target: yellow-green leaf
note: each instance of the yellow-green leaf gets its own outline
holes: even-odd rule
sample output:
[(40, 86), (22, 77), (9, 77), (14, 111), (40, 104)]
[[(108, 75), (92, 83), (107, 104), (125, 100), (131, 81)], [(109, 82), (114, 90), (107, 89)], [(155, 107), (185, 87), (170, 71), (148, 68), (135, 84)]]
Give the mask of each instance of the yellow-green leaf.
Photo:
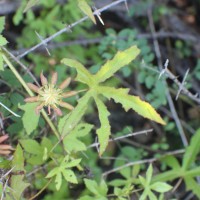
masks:
[(116, 72), (121, 68), (128, 64), (133, 60), (134, 60), (139, 53), (141, 51), (135, 46), (133, 46), (123, 51), (117, 53), (112, 60), (110, 60), (105, 63), (94, 77), (95, 80), (100, 83), (100, 82), (104, 82), (104, 81), (112, 76)]
[(61, 64), (62, 63), (68, 66), (76, 69), (77, 71), (77, 75), (76, 80), (86, 84), (88, 85), (92, 84), (92, 76), (88, 70), (79, 62), (75, 60), (66, 58), (65, 58), (61, 60)]
[(108, 117), (110, 114), (106, 107), (102, 101), (96, 97), (95, 100), (98, 110), (100, 122), (101, 124), (100, 128), (97, 130), (98, 140), (100, 144), (100, 150), (99, 152), (100, 156), (102, 155), (106, 148), (108, 144), (109, 138), (109, 137), (111, 134), (111, 128), (109, 122)]
[(89, 90), (80, 100), (79, 98), (78, 104), (75, 108), (68, 116), (61, 119), (59, 123), (59, 131), (61, 135), (66, 134), (67, 134), (74, 129), (75, 126), (79, 123), (87, 108), (88, 103), (91, 96), (91, 92)]
[(129, 90), (130, 89), (125, 89), (119, 88), (121, 89), (117, 89), (110, 87), (100, 86), (98, 90), (99, 93), (100, 91), (102, 95), (109, 99), (111, 98), (117, 103), (121, 103), (126, 112), (127, 111), (130, 109), (132, 109), (135, 111), (140, 115), (144, 117), (154, 121), (161, 124), (165, 125), (165, 123), (158, 113), (156, 111), (150, 104), (146, 102), (141, 100), (139, 97), (130, 95), (128, 94)]
[(91, 8), (85, 0), (78, 0), (78, 6), (84, 14), (85, 14), (92, 20), (95, 25), (96, 23), (96, 21)]

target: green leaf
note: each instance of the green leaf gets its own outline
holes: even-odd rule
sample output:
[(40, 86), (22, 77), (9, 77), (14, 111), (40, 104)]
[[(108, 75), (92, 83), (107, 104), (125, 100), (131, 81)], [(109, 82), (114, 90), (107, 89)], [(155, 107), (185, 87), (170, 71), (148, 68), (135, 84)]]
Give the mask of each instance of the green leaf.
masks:
[(134, 60), (139, 53), (140, 51), (136, 46), (132, 46), (124, 51), (120, 52), (117, 53), (112, 60), (110, 60), (105, 63), (94, 77), (95, 81), (101, 83), (99, 82), (104, 82), (104, 81), (112, 76), (116, 72), (121, 68), (128, 64), (133, 60)]
[(84, 182), (88, 190), (92, 192), (93, 194), (98, 195), (99, 195), (99, 192), (97, 183), (95, 181), (88, 179), (84, 179)]
[(81, 197), (80, 196), (79, 200), (94, 200), (94, 197), (93, 197), (86, 195)]
[(80, 140), (78, 139), (82, 137), (83, 137), (89, 133), (90, 133), (91, 129), (92, 129), (93, 125), (88, 124), (84, 123), (81, 123), (76, 126), (72, 132), (65, 137), (64, 137), (63, 141), (65, 150), (69, 152), (73, 152), (72, 151), (76, 152), (81, 151), (85, 151), (87, 149), (85, 144)]
[(172, 189), (172, 185), (171, 187), (169, 184), (162, 182), (157, 182), (151, 185), (151, 189), (155, 191), (160, 193), (164, 193)]
[(100, 148), (99, 155), (101, 156), (105, 150), (108, 144), (109, 138), (109, 137), (111, 134), (111, 128), (109, 122), (108, 117), (110, 114), (107, 109), (103, 102), (99, 99), (96, 96), (95, 101), (98, 109), (98, 113), (101, 125), (99, 129), (97, 130), (98, 140), (100, 144)]
[(3, 71), (4, 70), (3, 61), (2, 54), (0, 50), (0, 71)]
[(182, 168), (185, 170), (194, 162), (197, 156), (200, 151), (200, 129), (198, 129), (192, 138), (190, 144), (186, 149), (186, 151), (184, 155), (183, 160)]
[(200, 194), (199, 183), (198, 183), (193, 179), (195, 178), (190, 177), (186, 177), (185, 179), (184, 177), (184, 182), (185, 180), (187, 190), (191, 190), (198, 198), (200, 198)]
[(161, 173), (157, 175), (152, 178), (152, 182), (163, 181), (170, 181), (175, 179), (181, 176), (182, 176), (181, 171), (180, 169), (175, 169), (177, 170), (171, 170)]
[[(24, 174), (18, 174), (20, 175), (13, 176), (12, 175), (10, 180), (11, 184), (11, 188), (13, 188), (10, 190), (11, 196), (15, 197), (13, 198), (17, 200), (18, 200), (22, 199), (22, 195), (24, 191), (29, 185), (29, 184), (24, 182), (23, 180), (24, 178)], [(12, 161), (12, 166), (14, 167), (13, 172), (25, 171), (24, 166), (24, 160), (23, 153), (22, 149), (18, 143), (16, 150), (14, 154), (14, 157)]]
[[(185, 176), (195, 177), (196, 176), (200, 176), (200, 166), (199, 166), (197, 167), (196, 167), (190, 170), (185, 172)], [(183, 174), (183, 176), (184, 176), (184, 175)]]
[(78, 104), (75, 108), (68, 116), (68, 117), (62, 119), (59, 123), (59, 132), (62, 134), (60, 135), (69, 134), (69, 132), (73, 130), (75, 126), (79, 123), (87, 108), (89, 100), (91, 96), (91, 91), (88, 91), (82, 98), (78, 100)]
[(30, 104), (20, 105), (19, 108), (25, 111), (24, 112), (24, 113), (22, 117), (22, 121), (25, 129), (28, 135), (29, 135), (37, 128), (39, 120), (39, 115), (36, 114), (34, 110), (38, 103), (32, 103)]
[(62, 173), (66, 181), (76, 184), (78, 183), (77, 179), (73, 171), (68, 169), (67, 170), (63, 170)]
[(148, 185), (147, 180), (143, 177), (139, 175), (139, 179), (141, 184), (145, 187)]
[(0, 17), (0, 32), (1, 34), (4, 29), (5, 23), (5, 17)]
[(180, 165), (178, 161), (175, 157), (171, 155), (168, 155), (163, 158), (161, 158), (161, 160), (164, 164), (165, 163), (170, 167), (175, 170), (176, 169), (180, 169)]
[(38, 0), (29, 0), (23, 12), (24, 14), (26, 12), (34, 6), (40, 1)]
[(60, 168), (58, 167), (56, 167), (50, 171), (47, 175), (46, 178), (50, 178), (54, 176), (58, 173), (60, 173)]
[(141, 100), (139, 97), (130, 95), (128, 93), (129, 89), (125, 89), (119, 88), (121, 89), (116, 89), (111, 87), (101, 86), (98, 87), (98, 91), (99, 93), (101, 92), (103, 96), (104, 96), (109, 99), (112, 98), (117, 103), (121, 103), (126, 112), (127, 111), (130, 109), (132, 109), (135, 111), (140, 115), (151, 120), (157, 121), (156, 122), (164, 125), (165, 123), (160, 116), (150, 104), (146, 102)]
[(25, 151), (31, 154), (36, 154), (34, 155), (41, 154), (42, 154), (42, 149), (39, 143), (34, 140), (30, 139), (23, 139), (21, 140), (20, 141), (20, 142)]
[(108, 188), (106, 182), (102, 179), (101, 183), (100, 184), (99, 191), (101, 195), (106, 197), (107, 196)]
[(88, 4), (85, 0), (78, 0), (78, 6), (82, 11), (82, 12), (88, 16), (93, 22), (95, 25), (96, 23), (96, 21), (90, 6)]
[(65, 58), (61, 60), (61, 64), (62, 63), (68, 66), (76, 69), (77, 71), (77, 75), (76, 80), (86, 84), (89, 85), (91, 85), (93, 83), (92, 80), (92, 76), (88, 70), (79, 62), (78, 61), (66, 58)]
[(69, 168), (76, 167), (81, 161), (81, 159), (75, 159), (71, 161), (65, 165), (65, 168)]
[(157, 198), (154, 193), (150, 190), (148, 192), (148, 196), (150, 200), (157, 200)]
[(1, 34), (0, 36), (0, 46), (3, 46), (7, 44), (8, 42), (5, 37), (4, 38)]
[(146, 175), (146, 180), (148, 184), (150, 184), (153, 173), (153, 169), (152, 164), (150, 164), (147, 170)]
[(60, 189), (62, 182), (62, 177), (61, 173), (57, 173), (55, 180), (56, 188), (58, 191)]
[[(149, 192), (152, 192), (149, 190), (144, 190), (144, 191), (140, 197), (139, 200), (146, 200), (147, 195), (148, 197)], [(156, 200), (156, 199), (155, 198), (155, 200)]]

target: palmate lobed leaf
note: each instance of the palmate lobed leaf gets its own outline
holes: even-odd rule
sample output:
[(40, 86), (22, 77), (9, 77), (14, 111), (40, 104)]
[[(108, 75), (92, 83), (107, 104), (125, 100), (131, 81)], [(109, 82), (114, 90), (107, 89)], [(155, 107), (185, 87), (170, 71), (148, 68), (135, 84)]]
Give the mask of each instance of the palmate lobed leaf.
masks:
[(109, 137), (111, 133), (108, 119), (109, 113), (106, 107), (103, 102), (99, 99), (98, 95), (101, 94), (109, 99), (112, 98), (116, 103), (121, 103), (125, 110), (133, 109), (139, 114), (147, 118), (155, 121), (161, 124), (165, 124), (165, 123), (160, 116), (151, 105), (144, 101), (142, 101), (139, 97), (128, 95), (129, 89), (115, 89), (115, 88), (99, 86), (99, 84), (103, 82), (114, 75), (117, 71), (129, 63), (136, 58), (140, 51), (135, 45), (121, 52), (118, 52), (111, 60), (107, 61), (95, 75), (91, 74), (80, 62), (70, 59), (65, 58), (61, 62), (68, 66), (77, 69), (77, 75), (76, 80), (86, 84), (89, 86), (89, 91), (79, 101), (77, 106), (67, 119), (68, 119), (62, 127), (61, 136), (64, 132), (69, 133), (75, 126), (80, 120), (86, 110), (90, 97), (94, 97), (96, 103), (98, 108), (101, 127), (97, 131), (97, 133), (100, 145), (100, 156), (104, 152), (108, 143)]
[(121, 103), (126, 112), (127, 111), (130, 109), (132, 109), (135, 111), (140, 115), (144, 117), (154, 121), (161, 124), (165, 125), (165, 123), (160, 116), (150, 104), (146, 102), (141, 100), (139, 97), (130, 95), (128, 94), (129, 90), (130, 89), (122, 89), (124, 88), (117, 89), (110, 87), (103, 86), (99, 86), (97, 91), (107, 98), (110, 99), (112, 98), (116, 103)]

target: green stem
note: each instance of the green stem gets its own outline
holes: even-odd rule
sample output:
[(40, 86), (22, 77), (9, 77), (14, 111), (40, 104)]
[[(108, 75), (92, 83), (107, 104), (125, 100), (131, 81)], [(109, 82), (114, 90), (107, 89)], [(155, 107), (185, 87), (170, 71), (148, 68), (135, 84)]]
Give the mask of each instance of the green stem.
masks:
[[(7, 56), (3, 54), (2, 57), (8, 66), (14, 74), (19, 81), (30, 96), (34, 96), (34, 94), (29, 88), (26, 83), (22, 78), (20, 74), (18, 72), (14, 67), (7, 57), (5, 57)], [(43, 110), (42, 109), (42, 114), (44, 118), (49, 125), (53, 132), (59, 140), (59, 137), (60, 139), (59, 134), (57, 130), (52, 122), (45, 111)]]

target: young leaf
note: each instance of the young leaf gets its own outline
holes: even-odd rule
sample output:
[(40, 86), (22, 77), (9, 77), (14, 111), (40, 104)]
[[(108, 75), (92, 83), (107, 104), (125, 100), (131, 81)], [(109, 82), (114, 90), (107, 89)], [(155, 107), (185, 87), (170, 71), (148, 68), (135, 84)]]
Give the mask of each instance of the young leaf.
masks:
[(102, 95), (109, 99), (112, 98), (117, 103), (121, 103), (125, 110), (126, 111), (130, 110), (128, 109), (132, 109), (135, 111), (140, 115), (147, 118), (155, 121), (159, 123), (164, 125), (165, 123), (160, 116), (150, 104), (146, 102), (141, 100), (139, 97), (130, 95), (128, 93), (129, 89), (121, 89), (123, 88), (117, 89), (110, 87), (100, 86), (102, 87), (98, 87), (99, 93), (100, 91)]
[(88, 190), (90, 190), (93, 194), (98, 195), (99, 195), (99, 189), (97, 183), (95, 181), (88, 179), (84, 179), (85, 184)]
[(76, 167), (81, 161), (81, 159), (75, 159), (71, 161), (64, 165), (65, 168), (69, 168)]
[(92, 76), (88, 70), (79, 62), (78, 61), (66, 58), (65, 58), (61, 60), (61, 64), (62, 63), (68, 66), (76, 69), (77, 71), (77, 75), (76, 80), (80, 82), (84, 83), (88, 85), (91, 85), (93, 83), (92, 80)]
[(200, 151), (200, 129), (198, 129), (192, 138), (190, 144), (186, 149), (186, 151), (184, 155), (183, 160), (182, 168), (185, 170), (194, 162), (197, 156), (197, 155)]
[(151, 189), (155, 191), (160, 193), (164, 193), (172, 189), (172, 185), (171, 187), (169, 184), (162, 182), (157, 182), (151, 185)]
[(146, 175), (146, 180), (148, 184), (150, 184), (153, 173), (153, 169), (152, 164), (150, 164), (147, 170)]
[(116, 72), (121, 68), (128, 64), (133, 60), (134, 60), (139, 53), (141, 51), (135, 46), (133, 46), (121, 52), (119, 52), (115, 55), (113, 59), (108, 61), (105, 63), (94, 77), (95, 81), (101, 83), (99, 82), (104, 82), (104, 81), (112, 76)]
[(93, 22), (95, 25), (96, 23), (96, 21), (90, 6), (88, 4), (85, 0), (78, 0), (78, 6), (82, 11), (82, 12), (88, 16)]
[(101, 124), (100, 128), (97, 131), (98, 138), (100, 145), (100, 150), (99, 154), (102, 155), (106, 148), (108, 144), (109, 137), (111, 134), (111, 128), (109, 122), (108, 117), (110, 114), (107, 109), (103, 102), (97, 97), (96, 96), (95, 100), (98, 110), (100, 122)]
[(36, 108), (37, 103), (32, 103), (30, 104), (20, 105), (19, 108), (23, 110), (24, 110), (24, 114), (22, 118), (22, 121), (25, 129), (28, 135), (30, 135), (32, 131), (33, 131), (37, 128), (39, 120), (39, 115), (35, 115), (37, 114), (32, 111)]
[[(12, 189), (10, 190), (11, 196), (15, 197), (13, 198), (17, 200), (23, 199), (22, 198), (22, 194), (25, 189), (30, 185), (22, 180), (24, 179), (24, 174), (18, 174), (20, 175), (12, 176), (11, 175), (10, 184), (11, 182), (11, 187)], [(14, 154), (14, 157), (12, 161), (12, 166), (14, 167), (13, 172), (25, 171), (24, 166), (24, 160), (23, 153), (22, 149), (18, 143), (16, 150)]]
[(100, 184), (99, 191), (102, 196), (106, 196), (108, 191), (108, 188), (106, 182), (102, 179), (101, 183)]
[(83, 123), (79, 124), (78, 124), (70, 134), (69, 134), (63, 139), (64, 147), (68, 153), (68, 151), (70, 152), (75, 151), (73, 152), (81, 151), (85, 151), (87, 149), (85, 144), (81, 141), (80, 142), (79, 138), (83, 137), (88, 134), (91, 130), (93, 126), (89, 124)]
[(63, 160), (60, 165), (61, 166), (56, 167), (49, 172), (46, 177), (46, 178), (50, 178), (54, 176), (56, 176), (55, 183), (56, 181), (56, 189), (59, 190), (61, 186), (62, 182), (62, 175), (63, 175), (66, 181), (76, 184), (78, 183), (77, 179), (73, 171), (67, 168), (75, 167), (80, 163), (81, 159), (76, 159), (69, 162), (69, 156), (67, 155)]

